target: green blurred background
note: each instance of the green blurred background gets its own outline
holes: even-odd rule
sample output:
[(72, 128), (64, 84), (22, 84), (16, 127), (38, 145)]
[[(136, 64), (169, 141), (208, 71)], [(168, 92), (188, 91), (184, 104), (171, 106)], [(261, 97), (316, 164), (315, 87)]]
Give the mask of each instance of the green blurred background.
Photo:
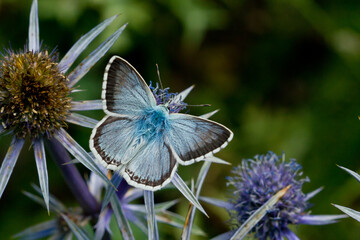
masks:
[[(243, 159), (272, 150), (280, 155), (283, 150), (288, 158), (296, 158), (303, 166), (304, 174), (312, 180), (304, 186), (305, 193), (324, 185), (324, 190), (312, 200), (314, 214), (336, 214), (340, 212), (329, 204), (335, 203), (360, 210), (360, 184), (336, 166), (336, 163), (357, 171), (360, 167), (360, 123), (358, 119), (360, 102), (359, 91), (360, 67), (360, 1), (354, 0), (248, 0), (182, 0), (141, 1), (137, 0), (93, 0), (89, 1), (55, 0), (39, 0), (40, 35), (44, 46), (50, 49), (57, 48), (61, 58), (77, 39), (103, 20), (120, 12), (119, 18), (96, 39), (82, 56), (83, 58), (122, 24), (129, 22), (128, 27), (114, 46), (84, 78), (78, 85), (88, 91), (72, 95), (78, 100), (100, 99), (103, 70), (109, 58), (115, 53), (128, 60), (143, 76), (147, 81), (157, 81), (155, 63), (159, 63), (163, 84), (178, 92), (195, 83), (196, 87), (186, 101), (190, 104), (210, 103), (212, 107), (191, 107), (190, 114), (198, 115), (217, 109), (222, 110), (212, 118), (233, 130), (235, 138), (218, 156), (235, 165)], [(29, 226), (48, 219), (46, 211), (23, 195), (22, 190), (31, 191), (30, 183), (38, 183), (32, 150), (25, 146), (0, 203), (0, 239), (10, 239), (12, 235)], [(31, 0), (0, 0), (0, 47), (22, 49), (26, 43)], [(293, 228), (301, 239), (357, 239), (360, 234), (360, 224), (354, 220), (346, 219), (337, 224), (328, 226), (302, 226)], [(225, 177), (230, 174), (231, 166), (212, 165), (203, 189), (203, 195), (226, 199), (231, 193), (227, 191)], [(223, 210), (204, 204), (210, 218), (197, 214), (196, 222), (210, 237), (227, 231), (228, 214)], [(69, 206), (76, 205), (55, 164), (48, 156), (50, 191)], [(185, 216), (188, 206), (186, 200), (176, 191), (158, 191), (155, 195), (157, 201), (180, 198), (181, 202), (173, 210)], [(69, 131), (80, 144), (88, 149), (89, 129), (70, 126)], [(186, 181), (196, 177), (202, 164), (198, 163), (187, 167), (180, 167), (179, 173)], [(160, 224), (162, 239), (178, 239), (181, 232)], [(5, 156), (10, 137), (2, 137), (0, 147), (0, 156)], [(105, 114), (101, 111), (87, 113), (98, 120)], [(209, 237), (195, 237), (192, 239), (205, 239)], [(146, 237), (140, 233), (140, 239)]]

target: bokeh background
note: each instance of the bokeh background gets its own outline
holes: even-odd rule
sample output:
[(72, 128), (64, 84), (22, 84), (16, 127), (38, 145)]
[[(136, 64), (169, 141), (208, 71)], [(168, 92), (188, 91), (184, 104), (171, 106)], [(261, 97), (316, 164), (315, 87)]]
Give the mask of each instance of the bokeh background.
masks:
[[(190, 107), (189, 113), (197, 115), (217, 109), (222, 110), (212, 118), (233, 130), (235, 138), (218, 156), (235, 166), (243, 159), (272, 150), (280, 155), (284, 151), (288, 158), (295, 158), (302, 164), (304, 173), (312, 181), (304, 185), (304, 191), (308, 192), (321, 186), (325, 189), (312, 200), (314, 214), (339, 214), (338, 210), (329, 204), (335, 203), (360, 210), (360, 184), (336, 166), (336, 163), (357, 171), (360, 167), (360, 123), (358, 119), (360, 102), (359, 92), (360, 82), (360, 1), (352, 0), (199, 0), (163, 0), (155, 1), (125, 0), (39, 0), (40, 36), (48, 50), (56, 48), (62, 57), (76, 40), (104, 19), (120, 12), (120, 17), (96, 39), (82, 56), (83, 58), (122, 24), (129, 23), (125, 31), (109, 52), (85, 77), (79, 84), (86, 92), (74, 94), (74, 99), (100, 99), (103, 70), (109, 58), (115, 54), (127, 59), (143, 76), (147, 81), (157, 82), (156, 62), (160, 68), (163, 84), (178, 92), (195, 83), (195, 88), (186, 101), (190, 104), (210, 103), (212, 107)], [(46, 211), (21, 194), (23, 190), (31, 191), (31, 183), (39, 184), (32, 151), (26, 146), (21, 154), (14, 172), (0, 202), (0, 239), (7, 239), (24, 228), (49, 218)], [(0, 0), (0, 43), (3, 48), (23, 49), (26, 41), (31, 0)], [(293, 228), (301, 239), (357, 239), (360, 234), (360, 224), (353, 219), (346, 219), (337, 224), (328, 226), (302, 226)], [(232, 166), (212, 165), (204, 186), (202, 195), (226, 199), (232, 193), (226, 189), (226, 178), (230, 173)], [(210, 218), (197, 214), (196, 223), (207, 233), (207, 237), (195, 237), (192, 239), (205, 239), (227, 231), (228, 214), (223, 210), (204, 204)], [(77, 206), (55, 164), (48, 156), (50, 192), (70, 206)], [(155, 196), (158, 201), (180, 198), (180, 202), (173, 210), (185, 216), (188, 206), (186, 200), (176, 191), (158, 191)], [(89, 129), (70, 126), (69, 131), (82, 146), (88, 149)], [(201, 162), (187, 167), (180, 167), (179, 173), (186, 181), (197, 176)], [(160, 225), (162, 239), (178, 239), (182, 231)], [(9, 143), (9, 137), (1, 137), (0, 156), (4, 156)], [(87, 113), (99, 120), (105, 114), (101, 111)], [(138, 232), (139, 240), (146, 237)], [(85, 177), (89, 173), (82, 168)]]

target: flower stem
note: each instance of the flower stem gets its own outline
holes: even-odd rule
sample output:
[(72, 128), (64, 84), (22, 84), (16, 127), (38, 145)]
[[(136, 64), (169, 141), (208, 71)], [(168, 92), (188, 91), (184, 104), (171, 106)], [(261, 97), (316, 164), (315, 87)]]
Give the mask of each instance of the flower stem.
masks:
[(122, 179), (120, 184), (118, 188), (118, 191), (116, 193), (119, 199), (123, 199), (123, 198), (126, 193), (131, 187), (125, 180), (126, 179)]
[(77, 169), (74, 164), (66, 164), (72, 161), (72, 160), (66, 150), (56, 139), (53, 138), (48, 141), (52, 156), (54, 160), (58, 166), (69, 188), (79, 203), (83, 210), (85, 214), (92, 215), (98, 215), (100, 211), (100, 206), (94, 197), (90, 192), (87, 185), (81, 175)]

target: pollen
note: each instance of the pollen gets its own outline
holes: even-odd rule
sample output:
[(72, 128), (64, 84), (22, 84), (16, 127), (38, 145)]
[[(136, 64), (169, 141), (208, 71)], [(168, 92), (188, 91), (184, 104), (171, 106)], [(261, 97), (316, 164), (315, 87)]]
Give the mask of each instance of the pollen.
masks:
[(65, 120), (69, 113), (71, 98), (69, 97), (70, 89), (67, 85), (68, 80), (66, 76), (59, 71), (54, 54), (49, 54), (48, 51), (17, 53), (10, 51), (8, 55), (3, 56), (0, 60), (0, 119), (1, 123), (6, 129), (13, 130), (16, 135), (21, 138), (30, 137), (35, 138), (41, 135), (51, 136), (54, 132), (62, 127), (66, 126)]

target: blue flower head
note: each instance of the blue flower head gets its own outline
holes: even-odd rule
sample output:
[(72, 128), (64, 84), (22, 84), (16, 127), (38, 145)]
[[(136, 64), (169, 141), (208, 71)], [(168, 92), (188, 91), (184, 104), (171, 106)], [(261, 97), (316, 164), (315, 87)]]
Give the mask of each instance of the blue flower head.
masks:
[(305, 212), (309, 206), (307, 195), (302, 192), (303, 183), (310, 181), (307, 177), (302, 177), (301, 167), (294, 159), (289, 162), (285, 162), (285, 155), (279, 156), (271, 152), (265, 155), (258, 155), (251, 159), (243, 160), (241, 164), (233, 169), (233, 176), (228, 178), (228, 184), (234, 187), (233, 197), (230, 200), (233, 207), (230, 211), (231, 223), (238, 228), (259, 208), (269, 199), (275, 194), (286, 186), (291, 185), (291, 187), (273, 209), (269, 210), (265, 216), (252, 230), (256, 238), (261, 240), (270, 239), (283, 239), (283, 237), (288, 237), (293, 234), (288, 227), (289, 224), (296, 224), (305, 223), (304, 217), (309, 215)]
[(156, 100), (157, 105), (161, 105), (159, 104), (166, 105), (166, 103), (170, 113), (177, 113), (187, 108), (187, 104), (182, 101), (184, 98), (179, 95), (180, 94), (175, 93), (171, 93), (169, 92), (170, 88), (161, 89), (159, 86), (157, 82), (156, 87), (152, 86), (152, 85), (151, 81), (149, 87), (151, 89)]

